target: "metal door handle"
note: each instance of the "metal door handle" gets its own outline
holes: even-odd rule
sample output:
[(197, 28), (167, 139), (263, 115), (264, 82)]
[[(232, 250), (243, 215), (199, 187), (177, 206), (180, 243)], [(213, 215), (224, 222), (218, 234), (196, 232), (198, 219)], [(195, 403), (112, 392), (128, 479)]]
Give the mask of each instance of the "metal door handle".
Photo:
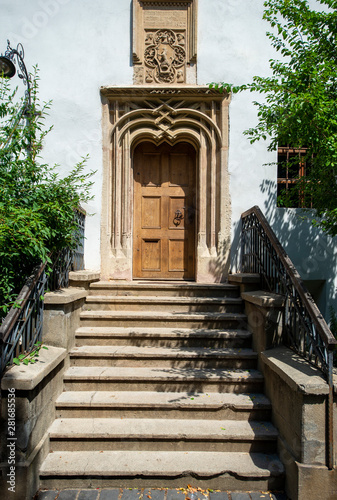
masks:
[(184, 219), (184, 216), (181, 210), (177, 209), (175, 213), (175, 218), (174, 216), (173, 223), (176, 225), (174, 226), (179, 226), (181, 224), (181, 220)]

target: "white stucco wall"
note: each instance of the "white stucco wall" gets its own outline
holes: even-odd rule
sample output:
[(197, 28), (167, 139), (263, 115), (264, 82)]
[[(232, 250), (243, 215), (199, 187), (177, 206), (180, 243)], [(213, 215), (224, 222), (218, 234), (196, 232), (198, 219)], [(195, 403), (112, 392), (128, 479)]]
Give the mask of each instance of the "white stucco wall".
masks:
[[(98, 170), (94, 178), (93, 201), (84, 207), (88, 212), (95, 215), (86, 219), (85, 265), (91, 269), (100, 269), (100, 231), (102, 160), (102, 140), (100, 86), (108, 84), (124, 85), (132, 83), (132, 68), (130, 64), (130, 24), (131, 12), (129, 0), (102, 0), (95, 2), (88, 0), (0, 0), (1, 19), (0, 34), (0, 52), (5, 51), (7, 37), (14, 48), (19, 41), (24, 45), (26, 66), (30, 71), (37, 63), (40, 69), (40, 97), (42, 101), (53, 101), (46, 125), (53, 125), (53, 131), (47, 136), (44, 151), (44, 160), (52, 164), (57, 163), (61, 174), (67, 174), (81, 158), (89, 153), (86, 170)], [(16, 85), (23, 87), (20, 81), (16, 78)]]
[[(29, 70), (37, 63), (40, 69), (40, 95), (42, 100), (54, 100), (47, 122), (55, 126), (45, 143), (44, 160), (50, 163), (58, 163), (61, 175), (67, 173), (82, 156), (90, 154), (86, 170), (97, 170), (93, 191), (94, 199), (85, 209), (94, 216), (87, 218), (86, 227), (85, 260), (87, 268), (100, 269), (100, 230), (102, 159), (100, 85), (132, 85), (131, 48), (131, 0), (30, 0), (0, 0), (0, 53), (5, 51), (7, 37), (13, 46), (20, 42), (24, 44), (26, 64)], [(325, 279), (327, 283), (324, 293), (327, 298), (324, 305), (334, 302), (336, 307), (337, 270), (335, 244), (312, 227), (296, 218), (294, 210), (287, 211), (276, 209), (276, 167), (265, 165), (275, 160), (275, 153), (268, 153), (266, 143), (250, 144), (242, 132), (257, 123), (256, 110), (251, 101), (259, 97), (245, 93), (233, 96), (230, 108), (230, 138), (229, 161), (232, 212), (232, 236), (233, 240), (232, 267), (235, 271), (240, 214), (254, 205), (259, 205), (273, 225), (276, 232), (305, 279)], [(264, 32), (270, 27), (262, 20), (263, 0), (199, 0), (198, 19), (198, 54), (197, 81), (200, 85), (215, 81), (224, 81), (237, 84), (248, 82), (255, 75), (269, 74), (268, 60), (275, 55)], [(15, 84), (24, 88), (17, 78)]]

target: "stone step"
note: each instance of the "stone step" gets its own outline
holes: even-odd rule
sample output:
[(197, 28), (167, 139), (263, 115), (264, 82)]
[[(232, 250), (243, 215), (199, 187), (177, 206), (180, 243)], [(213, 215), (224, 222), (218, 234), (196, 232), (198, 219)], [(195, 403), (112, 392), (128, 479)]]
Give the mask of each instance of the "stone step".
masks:
[(131, 311), (84, 311), (80, 313), (81, 326), (112, 326), (129, 327), (134, 325), (138, 327), (151, 327), (151, 326), (187, 328), (202, 328), (206, 326), (210, 329), (217, 328), (245, 328), (247, 319), (246, 314), (230, 313), (214, 313), (210, 312), (202, 313), (173, 312)]
[(102, 295), (92, 295), (87, 297), (84, 309), (89, 310), (122, 311), (143, 311), (162, 312), (166, 311), (173, 312), (216, 312), (221, 313), (225, 312), (232, 313), (240, 313), (243, 309), (243, 302), (241, 298), (199, 297), (184, 297), (144, 296), (124, 296)]
[(145, 366), (150, 367), (172, 367), (215, 368), (226, 368), (239, 369), (256, 368), (257, 360), (257, 354), (250, 349), (222, 348), (178, 347), (180, 348), (157, 347), (147, 346), (143, 347), (133, 346), (110, 346), (90, 346), (74, 347), (70, 353), (71, 366), (107, 366), (140, 367)]
[(251, 333), (245, 330), (206, 329), (207, 327), (202, 329), (180, 328), (143, 328), (136, 326), (132, 327), (82, 327), (76, 330), (76, 346), (89, 345), (132, 345), (145, 346), (194, 347), (206, 347), (211, 346), (216, 348), (227, 347), (235, 347), (242, 348), (249, 347), (251, 343)]
[(169, 451), (204, 451), (241, 452), (261, 452), (276, 453), (277, 431), (270, 422), (266, 422), (223, 420), (194, 420), (191, 424), (189, 420), (172, 419), (108, 418), (64, 418), (55, 420), (49, 430), (51, 451), (81, 451), (120, 450)]
[(209, 392), (210, 393), (186, 392), (156, 392), (134, 391), (105, 391), (71, 391), (61, 393), (56, 402), (56, 414), (58, 418), (94, 417), (107, 418), (121, 417), (126, 418), (173, 418), (193, 420), (195, 419), (258, 420), (264, 421), (270, 418), (271, 412), (271, 403), (263, 394), (256, 393), (242, 394)]
[(147, 368), (119, 367), (82, 367), (72, 366), (64, 373), (64, 381), (66, 390), (107, 390), (168, 391), (229, 392), (260, 392), (263, 388), (263, 375), (256, 370), (202, 369), (171, 367), (166, 368), (152, 367)]
[(276, 455), (238, 452), (172, 451), (101, 451), (61, 451), (48, 454), (40, 469), (41, 488), (98, 487), (167, 487), (173, 484), (175, 488), (184, 487), (189, 483), (200, 487), (227, 490), (265, 490), (275, 490), (282, 489), (284, 478), (284, 467)]
[(151, 295), (155, 296), (194, 297), (239, 297), (239, 286), (226, 283), (203, 284), (192, 282), (147, 282), (149, 281), (127, 282), (100, 281), (90, 284), (89, 295), (113, 295), (124, 296), (128, 295), (147, 296)]

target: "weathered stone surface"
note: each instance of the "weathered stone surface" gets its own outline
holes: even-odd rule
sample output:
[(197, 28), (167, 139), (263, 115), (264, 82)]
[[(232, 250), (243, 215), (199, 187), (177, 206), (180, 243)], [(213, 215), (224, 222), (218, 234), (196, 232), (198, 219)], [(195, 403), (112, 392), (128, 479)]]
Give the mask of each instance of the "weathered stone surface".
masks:
[(243, 292), (241, 295), (243, 300), (247, 301), (259, 306), (264, 307), (279, 307), (283, 306), (284, 302), (284, 297), (280, 295), (272, 293), (258, 290), (260, 291), (248, 292)]
[(55, 304), (62, 305), (69, 304), (78, 300), (84, 298), (89, 294), (85, 290), (78, 288), (69, 288), (65, 289), (61, 289), (53, 292), (47, 292), (44, 297), (45, 304)]
[[(101, 491), (99, 500), (118, 500), (120, 495), (120, 490), (118, 489), (106, 489)], [(158, 500), (156, 499), (154, 498), (154, 500)]]
[(70, 490), (66, 490), (60, 491), (58, 498), (58, 500), (73, 500), (77, 499), (78, 491), (76, 490), (72, 489)]
[(97, 500), (99, 495), (99, 492), (95, 490), (81, 490), (76, 500)]
[(298, 471), (298, 500), (319, 499), (321, 498), (325, 500), (335, 500), (337, 497), (337, 469), (329, 470), (326, 467), (297, 463)]
[(306, 362), (292, 351), (284, 347), (280, 347), (273, 350), (262, 353), (262, 359), (265, 364), (273, 369), (278, 375), (293, 390), (308, 395), (324, 395), (328, 394), (329, 390), (328, 386), (321, 371), (320, 371)]
[(283, 466), (276, 456), (269, 456), (262, 454), (234, 453), (226, 453), (216, 452), (207, 454), (207, 461), (204, 452), (143, 452), (139, 453), (130, 451), (98, 452), (60, 452), (53, 454), (49, 454), (42, 467), (41, 476), (58, 474), (66, 476), (83, 476), (84, 472), (88, 475), (117, 476), (137, 475), (160, 476), (175, 476), (188, 475), (189, 470), (198, 475), (205, 477), (209, 475), (231, 473), (244, 477), (264, 478), (282, 476), (284, 471)]
[[(49, 451), (48, 429), (55, 417), (55, 400), (63, 388), (63, 373), (66, 350), (49, 346), (48, 350), (42, 349), (37, 363), (26, 366), (13, 366), (4, 376), (2, 380), (2, 414), (1, 429), (4, 436), (7, 432), (7, 389), (15, 388), (15, 430), (17, 439), (16, 444), (16, 492), (10, 495), (12, 500), (30, 499), (38, 488), (38, 472), (40, 464)], [(6, 440), (1, 440), (1, 462), (3, 478), (8, 474)], [(0, 479), (2, 492), (6, 487), (3, 483), (3, 479)]]
[(7, 390), (13, 388), (19, 391), (30, 390), (34, 389), (47, 375), (65, 359), (67, 353), (65, 349), (49, 346), (45, 346), (49, 349), (41, 349), (39, 357), (37, 362), (33, 364), (25, 365), (22, 364), (18, 366), (14, 365), (6, 372), (1, 381), (1, 390)]
[(100, 279), (100, 273), (99, 271), (91, 270), (81, 270), (77, 271), (73, 271), (69, 272), (69, 280), (79, 282), (92, 282)]
[(75, 332), (80, 324), (80, 316), (88, 291), (80, 288), (69, 288), (66, 290), (62, 290), (58, 292), (52, 292), (47, 299), (45, 303), (43, 330), (43, 338), (45, 343), (52, 346), (64, 348), (70, 350), (73, 346), (75, 342)]

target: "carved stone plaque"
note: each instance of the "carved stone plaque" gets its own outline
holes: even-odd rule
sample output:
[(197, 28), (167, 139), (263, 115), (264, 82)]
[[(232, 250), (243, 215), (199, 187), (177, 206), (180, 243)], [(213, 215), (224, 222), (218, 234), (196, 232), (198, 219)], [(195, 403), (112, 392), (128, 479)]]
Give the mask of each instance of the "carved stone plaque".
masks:
[(156, 1), (144, 0), (133, 0), (133, 49), (134, 83), (139, 85), (148, 84), (182, 84), (187, 83), (187, 73), (191, 74), (196, 73), (196, 6), (197, 0), (181, 0), (177, 1), (161, 0)]

